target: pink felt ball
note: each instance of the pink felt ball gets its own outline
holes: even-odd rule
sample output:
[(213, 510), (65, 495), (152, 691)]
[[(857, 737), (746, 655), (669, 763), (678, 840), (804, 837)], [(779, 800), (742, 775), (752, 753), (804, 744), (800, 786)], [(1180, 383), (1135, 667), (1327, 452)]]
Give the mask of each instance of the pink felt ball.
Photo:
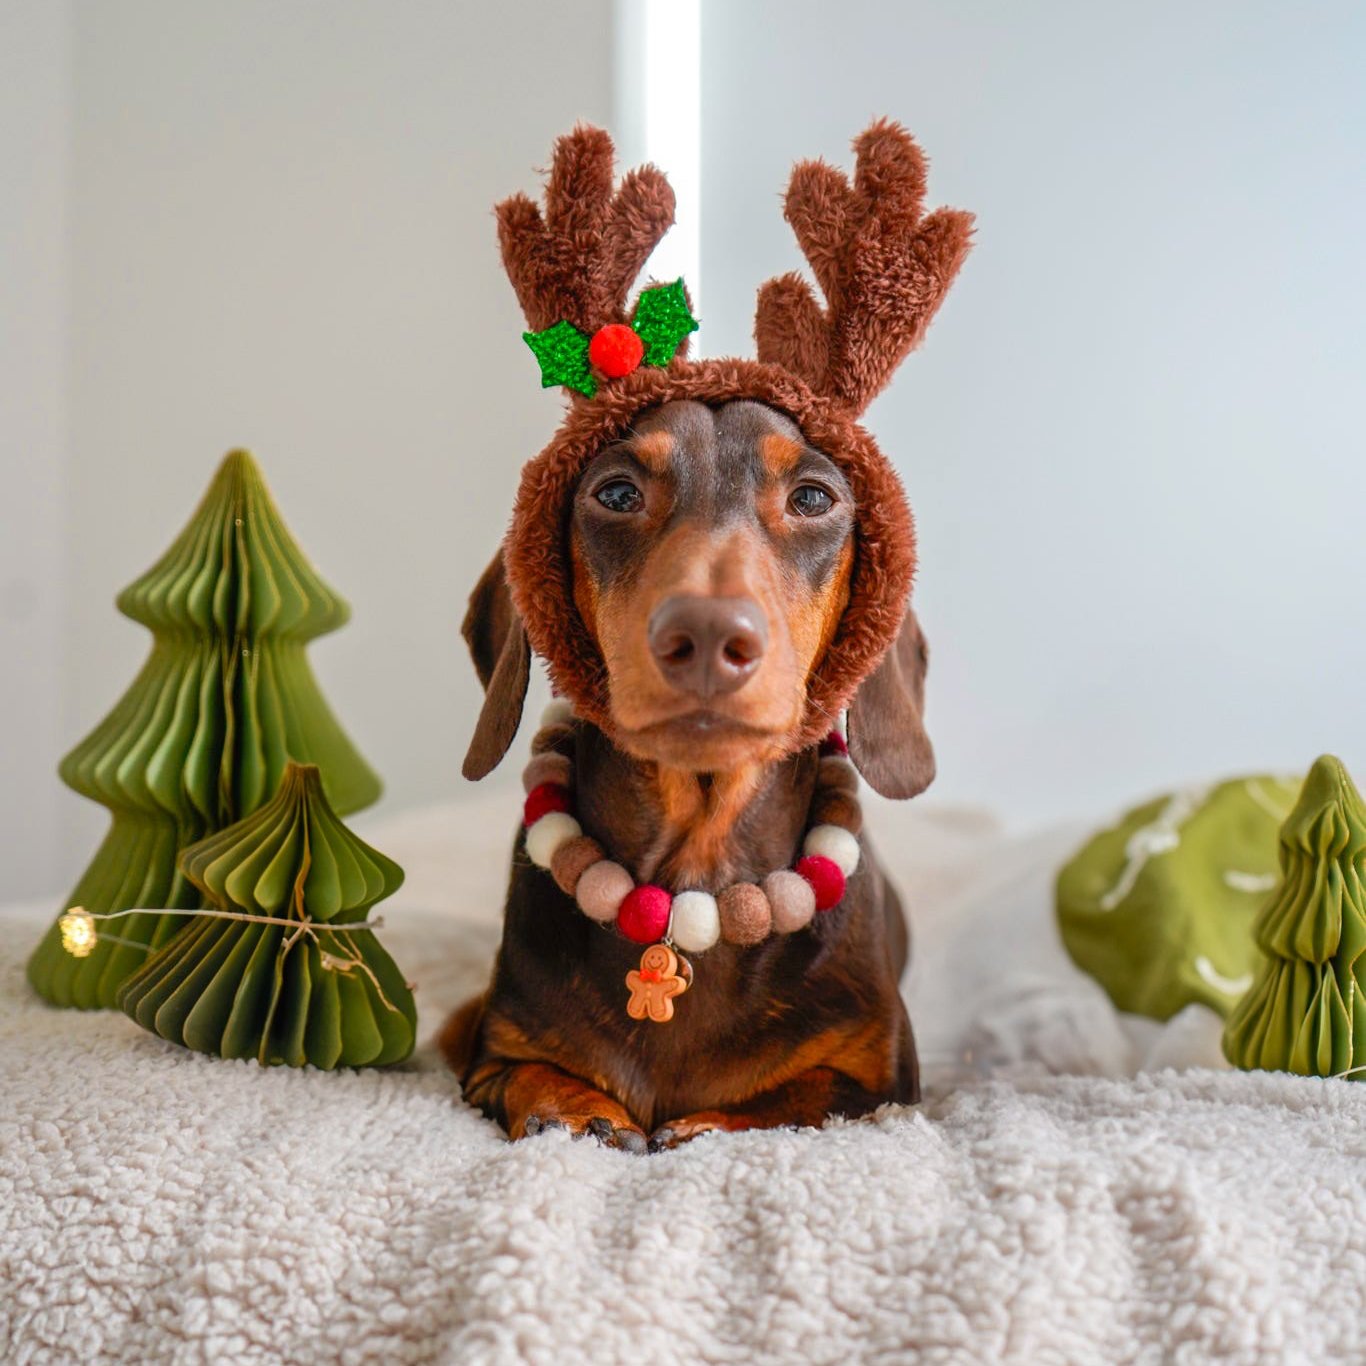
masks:
[(622, 903), (635, 886), (629, 871), (612, 861), (603, 859), (592, 864), (580, 874), (574, 891), (579, 907), (590, 918), (602, 924), (612, 923)]
[(524, 805), (524, 825), (529, 828), (544, 815), (550, 812), (567, 812), (571, 809), (568, 790), (560, 784), (552, 782), (544, 782), (535, 787), (527, 794)]
[(672, 898), (665, 889), (650, 884), (634, 888), (624, 899), (618, 911), (617, 926), (626, 937), (637, 943), (652, 944), (662, 939), (668, 927)]
[(825, 911), (837, 906), (844, 896), (846, 881), (844, 874), (832, 859), (818, 855), (807, 855), (797, 862), (795, 871), (810, 884), (815, 895), (817, 911)]
[(793, 870), (778, 870), (767, 875), (761, 884), (771, 906), (774, 930), (782, 934), (793, 933), (803, 928), (811, 921), (815, 908), (815, 896), (810, 883)]
[(841, 734), (836, 730), (832, 729), (820, 743), (819, 752), (822, 756), (836, 755), (841, 756), (848, 756), (848, 750), (846, 742)]
[(632, 372), (639, 366), (644, 354), (644, 344), (641, 338), (630, 326), (620, 323), (613, 323), (600, 328), (591, 339), (588, 353), (590, 362), (604, 375), (610, 378), (620, 378)]

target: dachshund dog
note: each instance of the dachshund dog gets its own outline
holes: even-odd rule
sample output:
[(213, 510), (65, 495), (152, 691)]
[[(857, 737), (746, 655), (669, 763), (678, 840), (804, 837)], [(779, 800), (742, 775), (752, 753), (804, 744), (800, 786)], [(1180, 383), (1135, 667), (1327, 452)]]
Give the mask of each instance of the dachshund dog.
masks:
[(695, 325), (681, 281), (645, 290), (628, 316), (627, 294), (673, 216), (673, 192), (653, 166), (631, 171), (614, 190), (612, 142), (600, 130), (581, 127), (558, 142), (542, 208), (521, 194), (497, 206), (502, 257), (526, 316), (544, 384), (564, 384), (571, 403), (555, 439), (525, 467), (509, 534), (472, 594), (463, 630), (486, 694), (463, 772), (480, 779), (502, 759), (518, 729), (533, 650), (574, 708), (575, 725), (554, 733), (572, 767), (576, 819), (590, 845), (641, 884), (718, 894), (792, 867), (808, 829), (831, 820), (859, 838), (860, 859), (837, 902), (796, 931), (708, 948), (668, 1024), (630, 1016), (622, 989), (641, 947), (591, 919), (517, 837), (500, 949), (488, 990), (449, 1018), (440, 1043), (469, 1100), (517, 1139), (557, 1126), (630, 1151), (667, 1148), (704, 1132), (812, 1124), (918, 1098), (916, 1047), (898, 988), (910, 942), (901, 907), (866, 842), (848, 768), (837, 763), (844, 790), (822, 781), (819, 743), (846, 711), (849, 759), (884, 797), (913, 797), (931, 782), (935, 761), (923, 724), (925, 640), (907, 604), (915, 562), (914, 528), (899, 478), (857, 419), (928, 326), (968, 250), (972, 215), (948, 208), (924, 214), (925, 158), (903, 127), (880, 120), (858, 137), (853, 179), (820, 161), (795, 167), (784, 207), (826, 300), (795, 274), (769, 281), (759, 292), (755, 359), (689, 360), (685, 336)]
[[(816, 750), (788, 753), (803, 714), (809, 674), (833, 637), (847, 600), (854, 547), (854, 510), (849, 486), (832, 459), (807, 445), (794, 422), (765, 405), (741, 399), (716, 407), (678, 399), (640, 418), (628, 439), (603, 451), (587, 468), (573, 500), (570, 535), (574, 604), (603, 653), (616, 725), (614, 742), (592, 725), (579, 726), (574, 755), (579, 819), (638, 879), (715, 888), (789, 865), (805, 829), (818, 766)], [(441, 1042), (467, 1098), (517, 1138), (557, 1125), (633, 1151), (670, 1146), (707, 1130), (804, 1125), (919, 1098), (915, 1045), (898, 984), (908, 959), (908, 931), (899, 901), (864, 838), (862, 860), (837, 914), (819, 916), (806, 934), (773, 937), (753, 948), (715, 945), (687, 996), (687, 1009), (666, 1028), (632, 1021), (622, 1009), (622, 981), (640, 949), (589, 921), (517, 845), (508, 894), (504, 934), (491, 987), (452, 1016)], [(886, 777), (920, 789), (933, 775), (933, 756), (921, 722), (926, 649), (917, 621), (909, 613), (894, 648), (854, 698), (865, 732), (899, 731), (894, 753), (909, 771)], [(492, 677), (510, 617), (499, 561), (475, 592), (464, 630), (482, 677)]]

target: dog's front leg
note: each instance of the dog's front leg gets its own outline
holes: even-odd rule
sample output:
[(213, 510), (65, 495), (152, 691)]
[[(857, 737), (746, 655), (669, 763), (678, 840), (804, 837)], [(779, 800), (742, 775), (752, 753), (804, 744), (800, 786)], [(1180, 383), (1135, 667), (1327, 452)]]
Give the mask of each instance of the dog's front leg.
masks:
[(656, 1128), (649, 1140), (650, 1151), (665, 1151), (706, 1132), (793, 1127), (820, 1127), (832, 1114), (853, 1118), (868, 1113), (890, 1100), (916, 1100), (914, 1095), (904, 1096), (871, 1091), (849, 1076), (830, 1067), (817, 1067), (801, 1073), (782, 1085), (724, 1109), (699, 1111), (668, 1121)]
[(501, 1125), (513, 1140), (529, 1137), (550, 1128), (563, 1128), (576, 1135), (590, 1134), (606, 1146), (644, 1153), (647, 1143), (645, 1134), (620, 1102), (587, 1082), (548, 1062), (506, 1055), (525, 1042), (525, 1036), (497, 1012), (490, 1012), (486, 996), (469, 1000), (449, 1017), (438, 1038), (438, 1046), (461, 1081), (464, 1099)]
[(582, 1080), (548, 1063), (491, 1059), (474, 1066), (464, 1082), (464, 1098), (498, 1121), (513, 1140), (532, 1136), (550, 1128), (563, 1128), (575, 1135), (591, 1135), (605, 1145), (639, 1153), (646, 1151), (647, 1137), (619, 1102)]

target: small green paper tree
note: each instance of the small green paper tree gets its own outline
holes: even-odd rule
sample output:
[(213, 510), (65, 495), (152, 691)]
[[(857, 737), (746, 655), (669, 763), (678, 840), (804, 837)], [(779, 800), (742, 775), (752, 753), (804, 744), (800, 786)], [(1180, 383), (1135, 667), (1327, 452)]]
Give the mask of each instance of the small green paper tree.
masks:
[(1366, 807), (1339, 759), (1325, 755), (1315, 763), (1280, 834), (1281, 881), (1261, 911), (1253, 932), (1266, 957), (1252, 986), (1229, 1017), (1223, 1039), (1224, 1053), (1235, 1066), (1250, 1069), (1282, 1070), (1311, 1076), (1335, 1076), (1366, 1068), (1366, 999), (1363, 994), (1366, 946)]
[[(321, 764), (330, 800), (344, 814), (361, 808), (378, 798), (380, 781), (347, 739), (322, 696), (304, 652), (307, 642), (346, 623), (350, 608), (321, 579), (287, 530), (252, 457), (241, 449), (226, 456), (198, 509), (165, 556), (117, 598), (118, 609), (153, 632), (152, 652), (131, 687), (103, 722), (61, 762), (60, 775), (70, 787), (112, 810), (108, 833), (67, 903), (97, 914), (134, 907), (195, 908), (202, 904), (199, 892), (176, 867), (178, 850), (256, 810), (275, 791), (289, 758)], [(183, 916), (152, 914), (119, 918), (84, 957), (66, 952), (56, 922), (31, 957), (27, 972), (32, 986), (54, 1005), (113, 1008), (120, 983), (185, 923)]]
[(180, 857), (181, 872), (223, 917), (195, 917), (122, 985), (118, 1004), (138, 1024), (174, 1043), (227, 1058), (254, 1058), (261, 1063), (325, 1068), (388, 1064), (408, 1056), (415, 1042), (416, 1014), (411, 990), (372, 929), (346, 930), (347, 925), (365, 921), (370, 908), (396, 891), (404, 879), (401, 868), (350, 832), (325, 800), (318, 768), (290, 763), (274, 799), (251, 816), (187, 848)]

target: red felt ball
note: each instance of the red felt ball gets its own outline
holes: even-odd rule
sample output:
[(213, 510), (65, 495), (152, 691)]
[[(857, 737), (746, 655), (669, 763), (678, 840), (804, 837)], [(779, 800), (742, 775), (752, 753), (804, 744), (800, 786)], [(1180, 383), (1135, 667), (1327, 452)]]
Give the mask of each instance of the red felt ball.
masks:
[(636, 887), (624, 898), (618, 911), (617, 926), (626, 937), (639, 944), (653, 944), (662, 939), (668, 928), (672, 899), (669, 892), (657, 886), (646, 885)]
[(591, 339), (588, 352), (590, 363), (608, 378), (620, 378), (632, 372), (639, 366), (644, 354), (644, 341), (628, 324), (614, 323), (600, 328)]
[(844, 896), (846, 885), (844, 873), (832, 859), (818, 855), (808, 855), (798, 860), (795, 870), (812, 888), (815, 895), (817, 911), (826, 911), (838, 905)]
[(546, 782), (533, 787), (526, 797), (524, 804), (524, 825), (529, 828), (544, 815), (550, 812), (570, 812), (570, 796), (568, 790), (560, 783)]
[(820, 742), (819, 753), (824, 756), (832, 755), (847, 756), (848, 750), (846, 742), (837, 730), (831, 730), (825, 739)]

